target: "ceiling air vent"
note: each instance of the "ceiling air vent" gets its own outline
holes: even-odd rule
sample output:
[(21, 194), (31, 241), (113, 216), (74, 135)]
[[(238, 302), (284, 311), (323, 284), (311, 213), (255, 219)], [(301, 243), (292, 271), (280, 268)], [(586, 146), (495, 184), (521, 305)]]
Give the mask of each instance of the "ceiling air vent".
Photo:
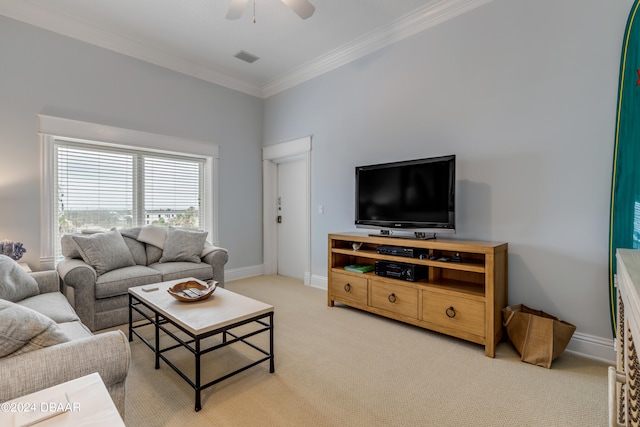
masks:
[(259, 57), (245, 51), (241, 50), (235, 56), (234, 54), (235, 57), (248, 63), (252, 63), (259, 59)]

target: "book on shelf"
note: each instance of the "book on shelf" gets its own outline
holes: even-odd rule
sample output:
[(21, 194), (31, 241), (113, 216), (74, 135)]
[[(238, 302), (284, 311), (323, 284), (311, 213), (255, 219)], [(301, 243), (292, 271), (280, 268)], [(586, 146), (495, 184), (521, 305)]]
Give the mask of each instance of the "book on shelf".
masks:
[(344, 266), (344, 270), (352, 272), (360, 273), (362, 274), (374, 270), (374, 266), (373, 265), (369, 265), (351, 264), (353, 265), (348, 265)]

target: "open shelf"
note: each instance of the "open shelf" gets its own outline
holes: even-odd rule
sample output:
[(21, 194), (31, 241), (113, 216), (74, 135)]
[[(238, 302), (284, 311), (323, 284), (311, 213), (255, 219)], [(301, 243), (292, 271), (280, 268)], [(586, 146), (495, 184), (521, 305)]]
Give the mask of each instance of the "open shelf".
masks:
[[(459, 262), (453, 261), (443, 261), (424, 259), (402, 257), (390, 255), (379, 254), (373, 250), (361, 250), (355, 251), (352, 249), (345, 249), (337, 248), (332, 251), (336, 254), (341, 254), (359, 259), (382, 260), (404, 263), (410, 262), (412, 264), (438, 267), (455, 270), (485, 273), (485, 266), (484, 261), (473, 259), (470, 261)], [(444, 254), (444, 256), (452, 257), (455, 254)], [(369, 264), (365, 262), (358, 262), (361, 264)], [(356, 263), (351, 261), (351, 264)]]

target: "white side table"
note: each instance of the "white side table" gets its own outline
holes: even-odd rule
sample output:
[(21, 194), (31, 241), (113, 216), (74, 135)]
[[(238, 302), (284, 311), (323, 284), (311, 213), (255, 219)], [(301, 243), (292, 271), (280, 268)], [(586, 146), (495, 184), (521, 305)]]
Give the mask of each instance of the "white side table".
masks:
[(78, 426), (82, 425), (100, 427), (126, 427), (102, 380), (97, 372), (89, 375), (73, 380), (18, 398), (0, 404), (0, 425), (5, 426), (25, 427), (31, 425), (39, 427), (66, 426)]

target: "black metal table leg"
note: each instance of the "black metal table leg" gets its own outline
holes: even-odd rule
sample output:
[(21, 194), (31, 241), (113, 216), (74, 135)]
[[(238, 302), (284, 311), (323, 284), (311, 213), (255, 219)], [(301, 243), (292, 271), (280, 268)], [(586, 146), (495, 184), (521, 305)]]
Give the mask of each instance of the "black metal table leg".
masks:
[(270, 321), (270, 332), (269, 330), (270, 336), (270, 373), (274, 373), (275, 371), (274, 360), (274, 316), (273, 312), (269, 315)]
[(196, 337), (195, 342), (195, 404), (195, 412), (200, 411), (201, 407), (201, 360), (200, 343), (200, 339)]
[(159, 315), (157, 311), (155, 313), (155, 365), (155, 369), (159, 369), (160, 367), (160, 336), (159, 319)]
[(128, 294), (129, 306), (128, 305), (129, 319), (129, 336), (128, 338), (129, 342), (133, 342), (133, 337), (132, 316), (132, 309), (133, 299), (131, 294)]

